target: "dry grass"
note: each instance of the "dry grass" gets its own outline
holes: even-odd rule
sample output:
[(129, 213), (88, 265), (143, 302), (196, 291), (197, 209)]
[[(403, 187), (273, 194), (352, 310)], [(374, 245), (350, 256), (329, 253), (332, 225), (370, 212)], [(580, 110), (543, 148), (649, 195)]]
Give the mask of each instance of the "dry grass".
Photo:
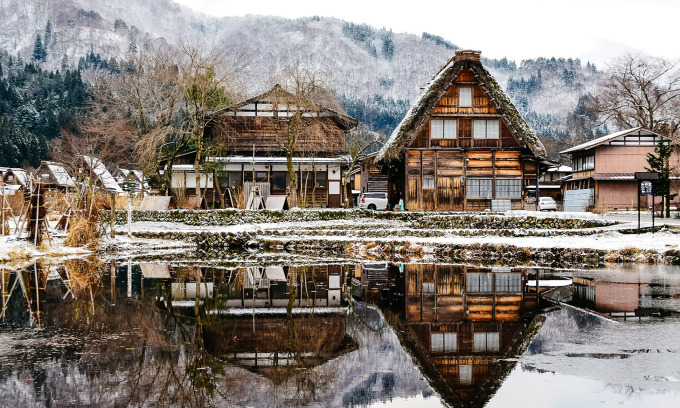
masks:
[(81, 259), (73, 259), (64, 261), (64, 266), (68, 274), (68, 275), (72, 289), (76, 298), (89, 297), (89, 292), (91, 288), (97, 294), (98, 285), (101, 280), (103, 264), (97, 258), (85, 260)]
[(71, 247), (87, 247), (94, 250), (98, 249), (100, 246), (99, 234), (96, 223), (94, 220), (83, 217), (79, 217), (73, 219), (69, 228), (68, 236), (64, 242), (64, 245)]
[(601, 215), (606, 213), (609, 211), (609, 207), (605, 206), (606, 205), (596, 204), (598, 205), (589, 206), (587, 210), (595, 214), (597, 214)]

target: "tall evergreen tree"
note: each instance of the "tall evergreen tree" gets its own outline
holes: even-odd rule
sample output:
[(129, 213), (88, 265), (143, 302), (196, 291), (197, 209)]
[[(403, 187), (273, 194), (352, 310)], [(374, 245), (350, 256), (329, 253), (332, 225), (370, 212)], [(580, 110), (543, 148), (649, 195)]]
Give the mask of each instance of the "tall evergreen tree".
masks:
[(32, 60), (37, 62), (44, 61), (46, 58), (46, 51), (43, 44), (40, 34), (37, 34), (36, 39), (34, 44), (34, 48), (32, 56)]
[(52, 40), (52, 27), (51, 22), (52, 21), (48, 20), (46, 26), (44, 37), (44, 48), (46, 51), (48, 47)]
[(647, 161), (649, 165), (646, 169), (652, 172), (657, 172), (659, 176), (658, 180), (654, 182), (654, 194), (664, 198), (664, 204), (666, 216), (668, 219), (670, 216), (670, 201), (678, 195), (671, 193), (671, 173), (670, 158), (673, 152), (673, 148), (662, 138), (655, 149), (654, 153), (647, 153)]

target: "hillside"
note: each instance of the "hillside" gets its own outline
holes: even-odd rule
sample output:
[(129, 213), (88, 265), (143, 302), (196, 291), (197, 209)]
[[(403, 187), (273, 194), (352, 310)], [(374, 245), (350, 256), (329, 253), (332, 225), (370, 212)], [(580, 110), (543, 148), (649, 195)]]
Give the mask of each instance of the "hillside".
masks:
[[(230, 55), (238, 55), (243, 93), (251, 96), (271, 86), (284, 67), (298, 63), (325, 71), (329, 86), (349, 113), (368, 124), (374, 130), (388, 134), (402, 117), (413, 99), (436, 71), (459, 47), (443, 38), (425, 33), (418, 35), (393, 32), (331, 18), (314, 17), (292, 20), (283, 18), (258, 16), (215, 18), (199, 15), (169, 0), (6, 0), (0, 4), (0, 49), (11, 55), (21, 55), (26, 62), (34, 59), (37, 45), (45, 53), (34, 62), (43, 69), (60, 70), (92, 67), (81, 60), (85, 56), (95, 57), (99, 61), (123, 61), (148, 40), (176, 43), (179, 38), (197, 38), (207, 42), (218, 42), (231, 51)], [(540, 58), (527, 61), (485, 60), (485, 64), (517, 105), (540, 136), (564, 142), (588, 132), (573, 119), (584, 116), (575, 111), (582, 95), (592, 92), (599, 75), (594, 66), (578, 60)]]

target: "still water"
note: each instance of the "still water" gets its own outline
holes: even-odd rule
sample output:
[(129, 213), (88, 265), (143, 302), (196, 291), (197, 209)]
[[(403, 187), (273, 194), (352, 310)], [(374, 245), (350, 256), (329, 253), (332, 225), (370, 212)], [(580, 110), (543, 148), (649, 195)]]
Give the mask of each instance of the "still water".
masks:
[(680, 357), (677, 337), (680, 332), (680, 269), (666, 266), (633, 266), (588, 271), (430, 264), (268, 262), (132, 261), (104, 262), (96, 258), (55, 264), (41, 262), (20, 270), (0, 270), (2, 309), (0, 316), (0, 406), (419, 406), (499, 407), (537, 405), (544, 407), (633, 406), (680, 407)]

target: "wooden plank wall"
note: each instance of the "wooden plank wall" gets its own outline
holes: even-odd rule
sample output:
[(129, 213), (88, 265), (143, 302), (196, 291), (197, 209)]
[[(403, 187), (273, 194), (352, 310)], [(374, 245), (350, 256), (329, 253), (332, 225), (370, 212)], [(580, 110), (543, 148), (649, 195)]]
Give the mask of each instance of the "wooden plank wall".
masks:
[[(228, 149), (235, 152), (252, 152), (254, 144), (257, 152), (278, 152), (283, 150), (282, 144), (285, 140), (286, 128), (286, 123), (281, 123), (278, 132), (278, 141), (274, 119), (270, 117), (232, 117), (224, 116), (213, 126), (213, 136), (216, 140), (227, 145)], [(344, 152), (346, 148), (346, 140), (344, 131), (330, 118), (310, 118), (304, 120), (304, 124), (300, 132), (297, 143), (297, 152), (307, 152), (335, 154)]]
[[(453, 211), (470, 210), (483, 210), (490, 207), (490, 199), (466, 199), (466, 192), (464, 179), (475, 178), (493, 178), (494, 185), (497, 178), (514, 178), (521, 179), (523, 175), (522, 168), (521, 152), (517, 150), (508, 151), (484, 150), (465, 151), (459, 150), (422, 150), (408, 150), (406, 157), (406, 177), (405, 206), (410, 210), (449, 210)], [(434, 176), (435, 184), (435, 189), (423, 189), (423, 180)], [(522, 199), (512, 199), (512, 209), (522, 209)], [(535, 165), (529, 166), (535, 177)], [(527, 185), (532, 180), (526, 180), (522, 185)]]

